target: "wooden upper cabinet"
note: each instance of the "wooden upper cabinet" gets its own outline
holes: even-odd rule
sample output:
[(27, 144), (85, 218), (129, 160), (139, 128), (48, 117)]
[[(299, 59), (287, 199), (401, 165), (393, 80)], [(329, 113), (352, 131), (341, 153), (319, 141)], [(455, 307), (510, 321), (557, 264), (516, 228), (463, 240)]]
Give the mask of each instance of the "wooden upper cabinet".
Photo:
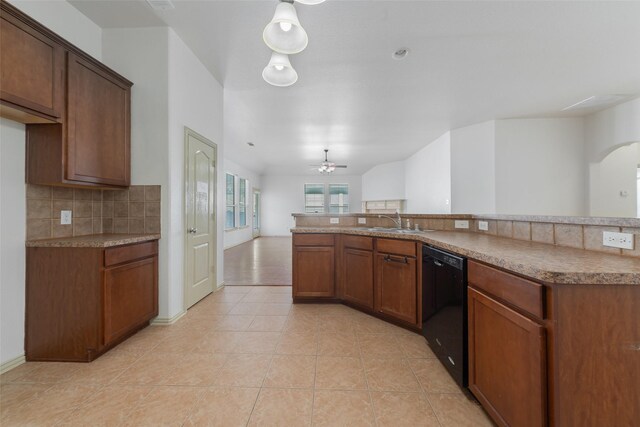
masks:
[(0, 116), (26, 124), (27, 153), (26, 180), (31, 184), (96, 187), (126, 187), (130, 185), (130, 96), (132, 83), (37, 22), (5, 1), (0, 0)]
[(376, 253), (376, 311), (393, 317), (399, 320), (413, 324), (417, 324), (417, 263), (416, 258), (402, 255), (394, 255), (382, 253)]
[(546, 412), (546, 336), (544, 327), (478, 291), (469, 287), (468, 293), (469, 383), (469, 387), (497, 424), (503, 426), (541, 427), (547, 425)]
[(69, 52), (67, 65), (68, 81), (68, 94), (66, 167), (65, 180), (119, 186), (129, 186), (130, 179), (130, 86), (94, 64)]
[(344, 281), (342, 298), (347, 301), (354, 303), (368, 309), (373, 309), (374, 299), (373, 256), (373, 252), (365, 250), (350, 248), (345, 248), (343, 252), (343, 275)]
[(38, 123), (57, 122), (63, 116), (64, 108), (64, 50), (61, 45), (33, 27), (11, 14), (11, 7), (2, 2), (0, 21), (0, 99), (2, 116), (23, 123)]

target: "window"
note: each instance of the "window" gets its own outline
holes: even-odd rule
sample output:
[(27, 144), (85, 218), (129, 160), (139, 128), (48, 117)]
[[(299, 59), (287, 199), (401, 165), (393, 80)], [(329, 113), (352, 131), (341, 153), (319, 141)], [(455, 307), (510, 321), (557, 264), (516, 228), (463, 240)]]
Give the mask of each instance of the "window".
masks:
[(304, 184), (305, 208), (305, 213), (324, 213), (324, 207), (325, 203), (324, 196), (324, 184)]
[(235, 176), (230, 174), (226, 174), (226, 204), (225, 229), (231, 229), (235, 228), (236, 224), (236, 208), (235, 185)]
[(243, 227), (247, 226), (247, 193), (248, 183), (246, 179), (240, 177), (239, 182), (238, 206), (239, 212), (239, 227)]
[(336, 213), (340, 214), (349, 212), (349, 195), (348, 184), (329, 184), (329, 213)]

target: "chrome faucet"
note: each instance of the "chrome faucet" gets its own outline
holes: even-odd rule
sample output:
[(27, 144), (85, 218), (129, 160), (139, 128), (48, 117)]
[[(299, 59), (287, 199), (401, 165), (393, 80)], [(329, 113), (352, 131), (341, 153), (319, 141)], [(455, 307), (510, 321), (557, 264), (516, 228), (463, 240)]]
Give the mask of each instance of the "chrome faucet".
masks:
[(396, 218), (394, 219), (393, 217), (386, 215), (379, 214), (378, 217), (379, 218), (387, 218), (392, 220), (398, 229), (402, 229), (402, 222), (400, 214), (398, 210), (396, 212)]

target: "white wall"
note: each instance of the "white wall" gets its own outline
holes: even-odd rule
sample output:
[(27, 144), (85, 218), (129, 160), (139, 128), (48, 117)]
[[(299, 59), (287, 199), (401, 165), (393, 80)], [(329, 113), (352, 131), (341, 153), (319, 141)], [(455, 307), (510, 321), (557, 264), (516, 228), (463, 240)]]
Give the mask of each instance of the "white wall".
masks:
[(170, 215), (166, 220), (170, 222), (168, 238), (169, 252), (170, 314), (174, 315), (183, 311), (184, 243), (185, 230), (184, 219), (184, 128), (188, 127), (217, 144), (217, 286), (221, 285), (224, 279), (223, 269), (224, 225), (224, 155), (223, 132), (223, 89), (221, 85), (171, 28), (169, 34), (169, 170), (170, 174), (169, 193)]
[[(4, 209), (0, 219), (0, 310), (0, 364), (24, 354), (25, 248), (25, 215), (26, 205), (24, 160), (25, 154), (25, 133), (23, 125), (2, 119), (0, 123), (0, 150), (1, 154), (0, 197)], [(102, 53), (101, 40), (101, 29), (67, 2), (61, 1), (10, 1), (12, 4), (97, 59), (101, 58)], [(12, 206), (11, 210), (7, 210), (5, 206)]]
[(290, 228), (295, 226), (291, 213), (304, 213), (304, 183), (349, 183), (349, 203), (351, 212), (360, 212), (362, 199), (361, 194), (361, 176), (351, 175), (325, 175), (303, 176), (273, 175), (263, 175), (262, 180), (262, 222), (261, 235), (266, 236), (290, 236)]
[(396, 161), (375, 166), (362, 175), (362, 200), (366, 201), (385, 200), (398, 200), (405, 199), (405, 180), (404, 161)]
[(131, 105), (131, 184), (142, 185), (161, 185), (161, 230), (162, 238), (159, 243), (159, 318), (171, 318), (169, 295), (169, 241), (167, 237), (170, 233), (169, 210), (169, 155), (168, 146), (169, 112), (168, 101), (169, 97), (168, 74), (169, 51), (168, 46), (169, 34), (167, 28), (130, 28), (126, 29), (104, 29), (103, 34), (103, 62), (133, 82)]
[(490, 121), (452, 130), (450, 135), (451, 153), (451, 209), (452, 213), (492, 214), (496, 212), (496, 197), (495, 190), (496, 186), (495, 165), (495, 121)]
[(586, 117), (585, 124), (585, 131), (587, 147), (587, 154), (590, 162), (598, 162), (618, 146), (627, 145), (634, 142), (640, 142), (640, 98), (635, 99), (615, 106)]
[(406, 211), (412, 213), (423, 213), (446, 214), (451, 213), (451, 158), (450, 133), (447, 132), (404, 161), (405, 181)]
[(10, 3), (49, 29), (90, 55), (99, 60), (102, 58), (102, 29), (87, 17), (66, 1), (62, 0), (9, 0)]
[[(224, 249), (229, 248), (251, 240), (253, 239), (253, 223), (252, 223), (254, 207), (253, 202), (253, 189), (261, 189), (261, 176), (255, 172), (228, 159), (224, 159), (224, 173), (229, 173), (248, 180), (247, 205), (247, 227), (230, 230), (224, 232)], [(224, 217), (221, 217), (221, 222), (224, 221)]]
[(584, 144), (584, 122), (582, 118), (557, 118), (553, 119), (512, 119), (495, 121), (496, 214), (554, 215), (582, 216), (587, 214), (587, 173)]
[(26, 197), (24, 180), (25, 148), (25, 125), (0, 118), (0, 363), (6, 362), (24, 354), (25, 285), (25, 245)]
[(184, 237), (184, 127), (188, 127), (217, 144), (217, 214), (218, 218), (217, 243), (217, 283), (221, 284), (223, 280), (223, 219), (224, 207), (223, 122), (223, 88), (172, 29), (163, 28), (112, 29), (104, 30), (104, 62), (134, 82), (132, 93), (132, 184), (162, 184), (162, 237), (159, 250), (159, 318), (170, 319), (183, 311)]
[[(590, 168), (590, 215), (597, 216), (628, 217), (638, 217), (637, 206), (637, 175), (639, 148), (640, 144), (634, 143), (629, 146), (621, 147), (612, 152), (599, 163), (591, 163)], [(621, 191), (627, 191), (627, 197), (621, 196)]]

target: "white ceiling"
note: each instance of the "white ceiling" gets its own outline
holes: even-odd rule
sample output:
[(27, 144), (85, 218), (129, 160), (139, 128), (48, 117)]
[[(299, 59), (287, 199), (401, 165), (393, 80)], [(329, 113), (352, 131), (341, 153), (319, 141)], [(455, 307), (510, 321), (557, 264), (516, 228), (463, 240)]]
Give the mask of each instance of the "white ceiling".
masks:
[[(225, 87), (225, 156), (261, 173), (316, 173), (307, 166), (320, 161), (325, 147), (330, 149), (330, 160), (350, 165), (343, 173), (359, 174), (380, 163), (404, 159), (449, 129), (496, 118), (562, 116), (560, 109), (595, 94), (640, 94), (640, 2), (543, 2), (373, 1), (330, 0), (317, 6), (296, 5), (301, 23), (311, 38), (307, 50), (290, 58), (300, 77), (294, 87), (274, 88), (262, 81), (261, 72), (271, 55), (261, 38), (263, 28), (272, 17), (277, 0), (198, 1), (174, 0), (175, 10), (156, 12), (143, 1), (71, 0), (73, 5), (103, 28), (170, 25)], [(412, 49), (405, 61), (395, 61), (390, 56), (400, 46)]]

